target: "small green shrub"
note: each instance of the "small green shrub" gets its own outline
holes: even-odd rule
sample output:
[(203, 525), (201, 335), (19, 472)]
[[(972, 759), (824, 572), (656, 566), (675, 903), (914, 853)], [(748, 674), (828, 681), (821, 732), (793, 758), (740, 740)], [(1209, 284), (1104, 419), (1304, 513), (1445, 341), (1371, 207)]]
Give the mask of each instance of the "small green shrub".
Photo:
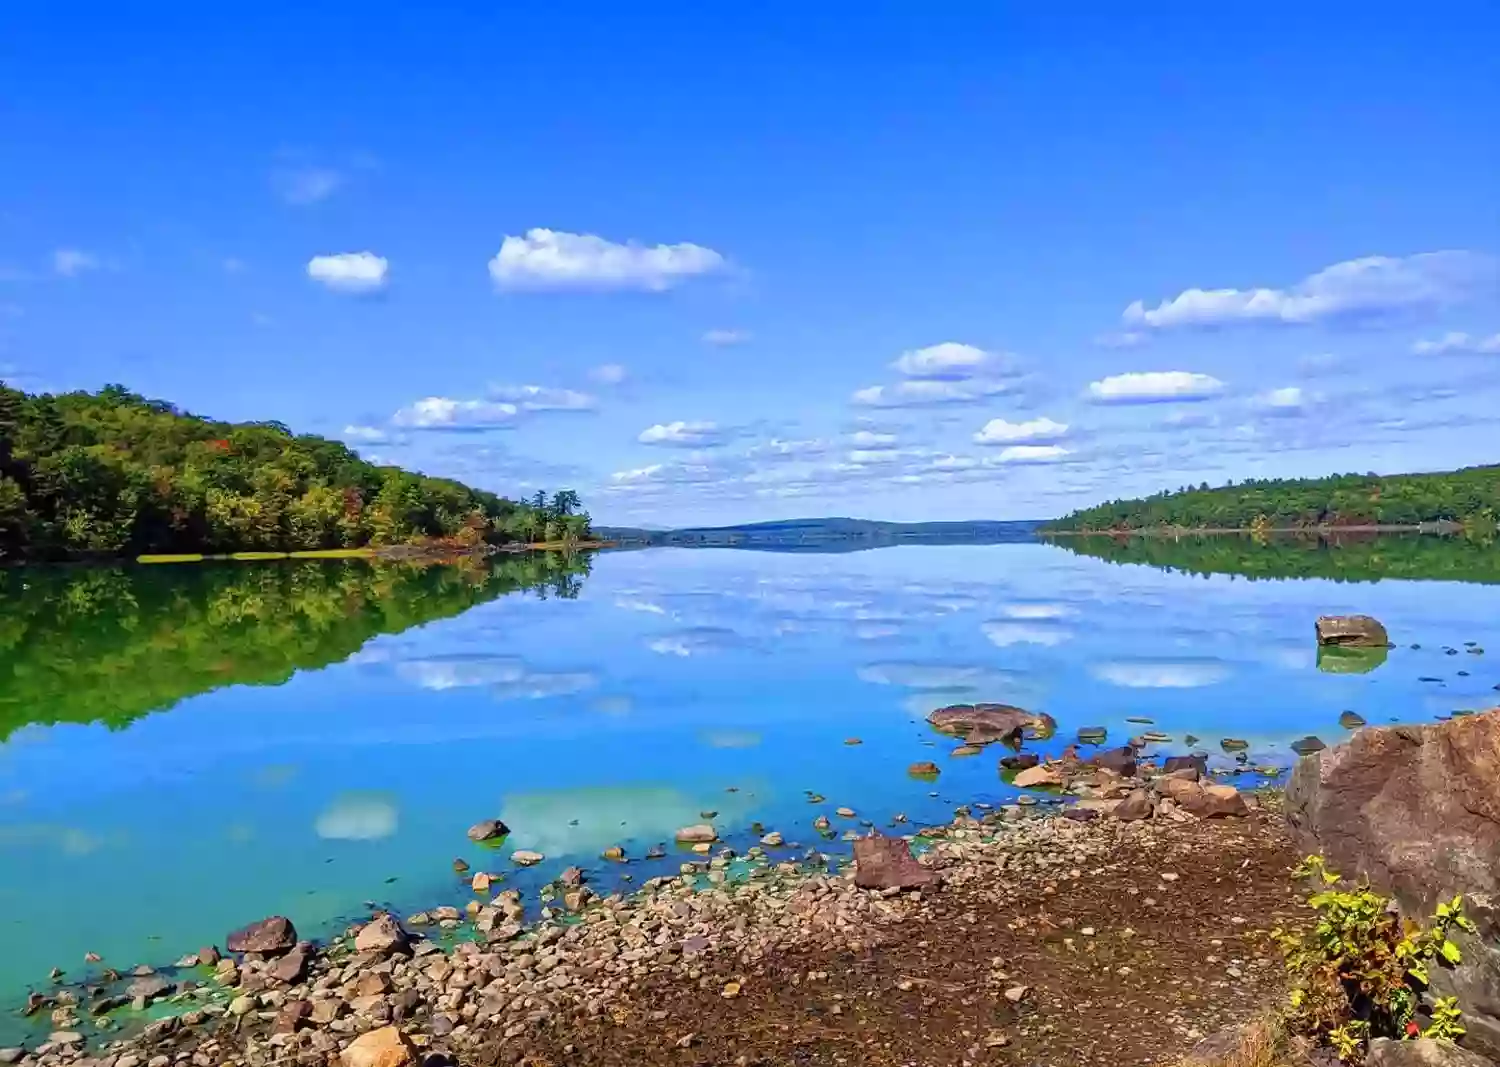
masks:
[(1455, 998), (1437, 998), (1429, 1007), (1430, 1023), (1424, 1031), (1415, 1020), (1420, 998), (1429, 985), (1432, 965), (1456, 966), (1461, 960), (1460, 948), (1448, 936), (1456, 929), (1474, 931), (1474, 926), (1463, 914), (1461, 896), (1440, 904), (1427, 927), (1401, 918), (1391, 900), (1373, 891), (1366, 883), (1340, 888), (1341, 878), (1320, 856), (1310, 856), (1293, 871), (1317, 886), (1308, 902), (1318, 915), (1312, 929), (1297, 936), (1277, 931), (1293, 986), (1287, 1020), (1287, 1029), (1331, 1048), (1344, 1063), (1358, 1061), (1371, 1037), (1404, 1038), (1423, 1036), (1453, 1039), (1464, 1034)]

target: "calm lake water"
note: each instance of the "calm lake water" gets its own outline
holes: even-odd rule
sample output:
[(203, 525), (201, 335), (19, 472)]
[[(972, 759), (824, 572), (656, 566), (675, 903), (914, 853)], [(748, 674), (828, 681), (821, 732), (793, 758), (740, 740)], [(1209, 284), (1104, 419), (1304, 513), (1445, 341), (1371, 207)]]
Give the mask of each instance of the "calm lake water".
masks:
[[(481, 568), (379, 568), (348, 562), (0, 572), (0, 1004), (16, 1002), (55, 965), (81, 979), (87, 951), (118, 968), (168, 962), (257, 917), (285, 913), (308, 935), (327, 933), (376, 902), (407, 910), (471, 898), (451, 867), (456, 856), (531, 888), (573, 862), (604, 872), (599, 851), (621, 843), (637, 858), (707, 810), (732, 844), (749, 844), (751, 822), (832, 851), (810, 828), (813, 818), (845, 804), (881, 826), (902, 811), (915, 823), (947, 819), (956, 803), (1014, 799), (997, 772), (998, 749), (961, 759), (921, 721), (931, 708), (956, 701), (1004, 701), (1050, 712), (1060, 729), (1041, 749), (1060, 750), (1081, 726), (1107, 726), (1112, 744), (1149, 728), (1201, 741), (1217, 757), (1220, 738), (1248, 739), (1252, 764), (1290, 764), (1289, 742), (1311, 732), (1333, 742), (1345, 709), (1374, 722), (1425, 720), (1498, 702), (1500, 599), (1495, 550), (1431, 540), (1306, 551), (1233, 542), (1195, 545), (906, 547), (840, 554), (661, 549), (598, 555), (585, 575), (554, 560), (507, 560)], [(1312, 631), (1318, 613), (1377, 614), (1398, 644), (1385, 659), (1319, 662)], [(1271, 580), (1160, 569), (1165, 565), (1268, 574), (1406, 575), (1387, 581)], [(498, 855), (467, 842), (466, 827), (485, 817), (502, 817), (514, 831)], [(626, 868), (637, 880), (677, 870), (677, 854)], [(542, 851), (548, 860), (533, 872), (510, 871), (512, 848)], [(930, 758), (943, 768), (937, 785), (909, 779), (907, 765)]]

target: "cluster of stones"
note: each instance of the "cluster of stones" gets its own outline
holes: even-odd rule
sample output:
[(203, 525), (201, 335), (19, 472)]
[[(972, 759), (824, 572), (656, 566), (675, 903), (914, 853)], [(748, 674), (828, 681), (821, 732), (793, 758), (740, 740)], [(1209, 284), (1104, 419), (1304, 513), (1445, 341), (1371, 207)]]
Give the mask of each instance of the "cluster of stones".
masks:
[(1125, 822), (1158, 818), (1179, 819), (1245, 816), (1250, 810), (1250, 801), (1234, 786), (1214, 781), (1209, 774), (1205, 755), (1169, 756), (1160, 764), (1140, 759), (1136, 748), (1128, 746), (1105, 750), (1085, 761), (1071, 745), (1058, 761), (1044, 762), (1030, 755), (1011, 758), (1010, 763), (1018, 772), (1012, 782), (1019, 788), (1054, 788), (1077, 799), (1063, 812), (1067, 817), (1082, 821), (1106, 815)]
[(4, 1061), (28, 1067), (247, 1067), (283, 1063), (371, 1067), (433, 1067), (487, 1046), (518, 1040), (532, 1028), (569, 1013), (599, 1015), (651, 976), (667, 973), (684, 982), (707, 983), (706, 956), (729, 952), (748, 975), (767, 955), (794, 948), (861, 949), (882, 943), (883, 931), (918, 914), (943, 882), (993, 878), (996, 867), (1043, 869), (1060, 856), (1082, 857), (1109, 848), (1113, 836), (1134, 828), (1115, 822), (1086, 826), (1072, 820), (1039, 818), (1020, 805), (1011, 805), (976, 818), (963, 808), (951, 825), (927, 828), (915, 836), (931, 846), (918, 860), (906, 838), (869, 835), (855, 842), (855, 863), (840, 871), (822, 854), (811, 863), (769, 862), (762, 848), (750, 849), (751, 868), (744, 882), (729, 878), (730, 850), (684, 863), (680, 876), (653, 878), (633, 895), (596, 897), (573, 868), (561, 885), (563, 906), (539, 923), (526, 924), (520, 891), (507, 890), (465, 909), (439, 908), (399, 920), (384, 913), (322, 947), (299, 940), (290, 921), (275, 916), (230, 935), (225, 956), (206, 948), (198, 964), (214, 967), (211, 980), (176, 988), (163, 979), (140, 992), (167, 999), (182, 1010), (100, 1050), (88, 1051), (82, 1038), (73, 1033), (31, 1051), (5, 1050)]

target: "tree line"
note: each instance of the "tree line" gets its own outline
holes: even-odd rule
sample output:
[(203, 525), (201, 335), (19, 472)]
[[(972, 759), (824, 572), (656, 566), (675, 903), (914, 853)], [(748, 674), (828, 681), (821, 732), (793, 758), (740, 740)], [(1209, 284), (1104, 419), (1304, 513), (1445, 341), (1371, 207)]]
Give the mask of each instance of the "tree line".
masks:
[(1115, 500), (1077, 511), (1043, 526), (1043, 532), (1094, 532), (1171, 527), (1186, 529), (1288, 529), (1369, 525), (1416, 526), (1426, 523), (1457, 523), (1479, 531), (1493, 531), (1500, 508), (1500, 466), (1490, 465), (1445, 472), (1397, 475), (1347, 474), (1311, 479), (1252, 479), (1219, 487), (1184, 487), (1138, 499)]
[(574, 541), (588, 537), (591, 521), (576, 492), (566, 490), (515, 501), (453, 481), (366, 462), (341, 442), (293, 432), (278, 422), (227, 423), (200, 417), (112, 384), (96, 393), (30, 394), (0, 384), (0, 559), (50, 559), (147, 554), (317, 550), (390, 546), (436, 540), (463, 547), (491, 544)]

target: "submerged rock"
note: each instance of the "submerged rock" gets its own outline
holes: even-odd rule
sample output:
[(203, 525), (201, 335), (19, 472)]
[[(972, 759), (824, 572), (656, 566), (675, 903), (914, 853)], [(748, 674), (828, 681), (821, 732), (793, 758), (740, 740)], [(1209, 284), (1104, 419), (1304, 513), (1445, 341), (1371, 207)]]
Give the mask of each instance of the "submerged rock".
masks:
[(475, 824), (468, 829), (467, 834), (470, 840), (477, 842), (486, 842), (509, 834), (509, 829), (504, 822), (498, 819), (488, 819)]
[(1356, 647), (1386, 647), (1389, 643), (1389, 637), (1383, 624), (1373, 617), (1365, 615), (1348, 615), (1344, 616), (1321, 616), (1316, 621), (1315, 628), (1318, 644), (1323, 645), (1334, 645)]
[(1338, 721), (1340, 726), (1345, 729), (1352, 730), (1358, 729), (1366, 725), (1366, 720), (1357, 713), (1351, 710), (1345, 710), (1339, 717)]
[(981, 703), (977, 704), (958, 704), (941, 707), (929, 713), (927, 720), (932, 727), (944, 733), (969, 739), (969, 735), (992, 736), (992, 740), (1017, 739), (1026, 734), (1038, 737), (1048, 737), (1055, 731), (1056, 723), (1050, 716), (1003, 704)]
[(225, 942), (229, 951), (239, 953), (277, 954), (291, 950), (297, 944), (297, 933), (291, 921), (284, 916), (271, 916), (229, 934)]
[(936, 763), (929, 761), (921, 761), (909, 765), (908, 774), (912, 777), (922, 779), (931, 779), (940, 776), (940, 770)]
[(534, 866), (540, 863), (545, 859), (544, 855), (538, 852), (527, 850), (517, 850), (511, 854), (511, 860), (519, 866), (526, 867)]

